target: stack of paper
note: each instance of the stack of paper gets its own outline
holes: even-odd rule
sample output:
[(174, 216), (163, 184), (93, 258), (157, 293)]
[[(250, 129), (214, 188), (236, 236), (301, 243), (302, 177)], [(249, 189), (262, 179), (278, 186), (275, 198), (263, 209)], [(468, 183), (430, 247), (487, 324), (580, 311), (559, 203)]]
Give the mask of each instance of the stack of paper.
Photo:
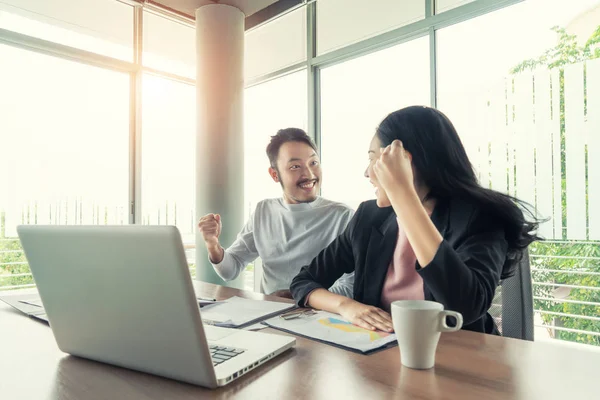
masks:
[(289, 310), (295, 307), (295, 304), (267, 301), (255, 300), (247, 299), (235, 296), (226, 300), (213, 305), (207, 305), (201, 308), (201, 315), (203, 323), (221, 327), (234, 328), (238, 328), (251, 325)]

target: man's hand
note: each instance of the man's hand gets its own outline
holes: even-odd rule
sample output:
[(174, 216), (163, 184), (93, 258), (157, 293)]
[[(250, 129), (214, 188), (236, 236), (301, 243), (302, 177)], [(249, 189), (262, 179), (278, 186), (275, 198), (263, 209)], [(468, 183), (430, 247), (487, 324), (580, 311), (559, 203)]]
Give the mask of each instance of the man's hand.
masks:
[(201, 218), (198, 224), (198, 228), (202, 234), (204, 240), (207, 244), (207, 246), (210, 245), (218, 244), (218, 239), (220, 235), (222, 226), (220, 214), (207, 214)]
[(348, 299), (339, 306), (339, 314), (353, 324), (369, 330), (379, 330), (389, 332), (393, 332), (393, 326), (390, 314), (376, 307), (363, 304), (354, 300)]
[(271, 295), (285, 298), (292, 299), (294, 299), (293, 298), (290, 291), (286, 289), (287, 290), (279, 290), (272, 293), (271, 294)]
[(220, 237), (222, 226), (220, 214), (207, 214), (200, 219), (198, 226), (206, 245), (211, 262), (218, 264), (223, 260), (224, 252), (223, 248), (219, 245), (219, 235)]

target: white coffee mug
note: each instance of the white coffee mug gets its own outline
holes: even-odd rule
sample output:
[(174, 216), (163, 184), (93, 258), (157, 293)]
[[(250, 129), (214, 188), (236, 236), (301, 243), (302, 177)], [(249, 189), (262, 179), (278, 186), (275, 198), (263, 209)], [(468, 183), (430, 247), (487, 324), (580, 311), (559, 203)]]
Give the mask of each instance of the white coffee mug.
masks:
[[(435, 363), (435, 354), (441, 332), (454, 332), (460, 330), (463, 324), (463, 319), (461, 314), (457, 312), (444, 310), (442, 304), (433, 301), (419, 300), (402, 300), (392, 302), (391, 307), (392, 320), (400, 351), (402, 365), (410, 368), (421, 369), (428, 369), (433, 367)], [(446, 320), (448, 316), (455, 317), (457, 326), (449, 327)]]

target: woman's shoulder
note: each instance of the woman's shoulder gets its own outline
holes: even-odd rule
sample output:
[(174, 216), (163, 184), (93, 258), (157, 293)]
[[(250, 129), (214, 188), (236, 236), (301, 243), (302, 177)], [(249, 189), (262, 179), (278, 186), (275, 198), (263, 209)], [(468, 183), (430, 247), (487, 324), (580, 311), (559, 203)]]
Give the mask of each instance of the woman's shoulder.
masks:
[(376, 202), (376, 200), (369, 200), (361, 203), (358, 208), (356, 212), (355, 217), (364, 223), (371, 225), (379, 225), (385, 221), (394, 212), (392, 207), (379, 207)]

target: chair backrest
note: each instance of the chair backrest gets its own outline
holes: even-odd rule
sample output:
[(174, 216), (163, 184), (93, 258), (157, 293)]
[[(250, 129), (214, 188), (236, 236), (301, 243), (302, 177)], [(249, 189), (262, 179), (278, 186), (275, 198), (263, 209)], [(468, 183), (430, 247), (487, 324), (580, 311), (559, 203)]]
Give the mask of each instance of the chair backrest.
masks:
[(508, 337), (532, 341), (534, 340), (534, 321), (532, 286), (530, 264), (528, 251), (526, 251), (516, 270), (514, 275), (501, 282), (496, 291), (492, 306), (489, 311), (496, 323), (502, 335)]

